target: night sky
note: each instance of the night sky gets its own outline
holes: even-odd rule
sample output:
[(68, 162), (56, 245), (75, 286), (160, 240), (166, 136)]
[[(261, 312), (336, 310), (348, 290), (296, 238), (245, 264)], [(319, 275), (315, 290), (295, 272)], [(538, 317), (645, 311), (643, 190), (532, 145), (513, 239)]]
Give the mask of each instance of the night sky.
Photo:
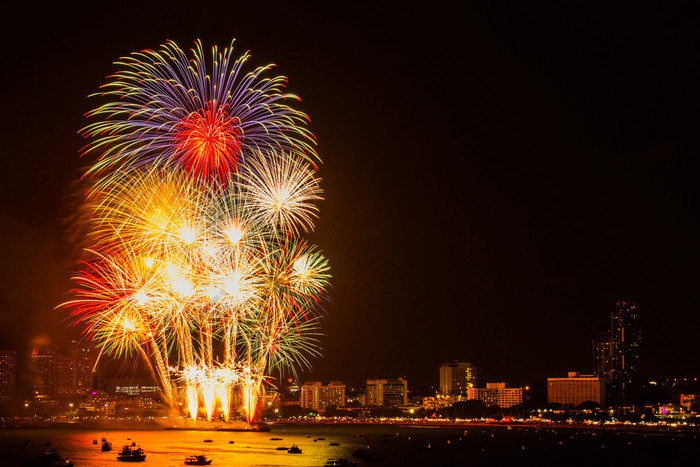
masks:
[(646, 378), (700, 376), (700, 362), (697, 358), (699, 264), (698, 179), (700, 82), (696, 12), (644, 1), (629, 9), (612, 10), (586, 2), (542, 7), (445, 7), (436, 2), (413, 8), (396, 2), (380, 7), (352, 2), (303, 7), (283, 3), (229, 1), (209, 4), (158, 2), (132, 2), (77, 8), (56, 4), (46, 8), (23, 2), (3, 30), (0, 228), (0, 347), (28, 350), (34, 341), (60, 344), (79, 334), (54, 307), (67, 299), (83, 233), (77, 218), (80, 195), (77, 182), (91, 159), (79, 159), (83, 114), (97, 104), (89, 97), (115, 68), (111, 62), (136, 50), (157, 47), (170, 38), (186, 49), (197, 39), (224, 47), (235, 37), (237, 51), (252, 50), (251, 66), (277, 63), (276, 73), (289, 77), (288, 90), (302, 97), (299, 109), (309, 114), (323, 164), (319, 172), (325, 197), (312, 239), (330, 260), (333, 277), (322, 345), (324, 355), (303, 378), (359, 384), (368, 376), (407, 377), (410, 385), (437, 385), (439, 363), (466, 360), (479, 367), (479, 384), (498, 380), (530, 385), (570, 371), (592, 372), (591, 338), (609, 327), (609, 314), (618, 299), (636, 299), (643, 333), (642, 372)]

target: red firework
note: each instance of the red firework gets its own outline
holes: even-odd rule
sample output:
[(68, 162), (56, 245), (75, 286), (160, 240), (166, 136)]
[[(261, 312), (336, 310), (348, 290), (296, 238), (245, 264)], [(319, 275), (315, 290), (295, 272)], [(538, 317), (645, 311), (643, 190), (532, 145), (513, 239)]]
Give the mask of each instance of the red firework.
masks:
[(187, 171), (208, 178), (223, 177), (232, 171), (236, 171), (243, 137), (240, 127), (239, 119), (229, 116), (224, 108), (208, 102), (204, 109), (189, 114), (175, 127), (176, 151), (180, 163)]

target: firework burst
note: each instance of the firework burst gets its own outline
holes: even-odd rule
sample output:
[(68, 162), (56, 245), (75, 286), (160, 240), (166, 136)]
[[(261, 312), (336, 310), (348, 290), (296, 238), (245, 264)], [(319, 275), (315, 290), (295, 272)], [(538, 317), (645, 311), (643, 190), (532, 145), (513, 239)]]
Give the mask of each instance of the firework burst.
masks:
[(99, 175), (101, 184), (109, 184), (129, 176), (132, 170), (155, 167), (171, 168), (175, 166), (185, 169), (196, 178), (224, 180), (255, 152), (270, 154), (285, 151), (312, 162), (318, 160), (314, 147), (314, 136), (305, 128), (309, 117), (286, 104), (290, 100), (299, 100), (296, 95), (284, 92), (287, 79), (282, 76), (267, 78), (266, 73), (275, 65), (270, 65), (245, 73), (244, 68), (251, 55), (247, 52), (235, 59), (233, 42), (221, 52), (214, 46), (208, 60), (200, 41), (196, 42), (190, 57), (170, 40), (159, 51), (145, 50), (123, 58), (116, 64), (121, 67), (102, 88), (102, 92), (94, 95), (113, 100), (86, 114), (91, 118), (102, 118), (84, 128), (84, 135), (93, 138), (84, 151), (99, 153), (98, 161), (87, 173), (92, 176)]
[(148, 361), (171, 406), (183, 399), (192, 419), (202, 411), (211, 420), (218, 408), (226, 421), (237, 388), (247, 420), (254, 419), (264, 386), (274, 372), (292, 372), (309, 364), (308, 357), (318, 354), (319, 304), (329, 280), (327, 259), (299, 235), (312, 230), (322, 192), (315, 174), (313, 136), (304, 128), (308, 117), (286, 105), (285, 99), (296, 96), (282, 93), (285, 78), (262, 78), (267, 66), (245, 74), (241, 70), (250, 55), (246, 54), (234, 61), (231, 46), (220, 53), (215, 46), (208, 62), (198, 41), (190, 59), (171, 41), (159, 51), (141, 51), (117, 63), (122, 67), (104, 87), (103, 96), (115, 99), (88, 114), (90, 118), (103, 117), (85, 128), (85, 136), (92, 138), (85, 151), (97, 153), (97, 161), (87, 174), (96, 180), (87, 200), (92, 209), (89, 257), (75, 279), (74, 299), (65, 304), (102, 352), (118, 356), (138, 353)]

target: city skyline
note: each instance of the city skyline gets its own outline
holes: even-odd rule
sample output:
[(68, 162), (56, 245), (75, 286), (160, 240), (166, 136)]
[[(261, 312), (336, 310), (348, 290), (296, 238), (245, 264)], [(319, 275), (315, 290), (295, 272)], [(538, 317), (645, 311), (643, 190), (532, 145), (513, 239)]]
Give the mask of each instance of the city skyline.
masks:
[(170, 38), (187, 47), (196, 39), (223, 44), (235, 37), (239, 53), (251, 49), (253, 64), (278, 63), (277, 71), (289, 78), (288, 89), (302, 96), (299, 107), (313, 117), (309, 127), (318, 138), (325, 199), (313, 239), (329, 260), (334, 278), (321, 342), (324, 358), (313, 359), (309, 379), (361, 381), (364, 376), (403, 376), (418, 385), (437, 384), (430, 370), (448, 361), (470, 362), (479, 368), (479, 380), (523, 383), (575, 371), (591, 373), (591, 339), (606, 327), (617, 300), (636, 299), (643, 338), (640, 371), (648, 377), (695, 376), (700, 364), (682, 357), (694, 351), (694, 330), (700, 325), (693, 294), (698, 275), (697, 137), (698, 71), (693, 58), (697, 35), (687, 12), (643, 6), (632, 11), (565, 6), (455, 7), (418, 8), (389, 4), (372, 7), (353, 6), (344, 11), (283, 6), (273, 16), (252, 5), (237, 5), (212, 19), (206, 11), (195, 11), (189, 19), (146, 6), (129, 16), (127, 31), (111, 10), (69, 11), (58, 5), (34, 11), (21, 7), (13, 27), (3, 30), (11, 72), (3, 75), (3, 88), (9, 90), (2, 128), (3, 166), (0, 217), (5, 258), (0, 273), (0, 340), (21, 352), (44, 340), (60, 346), (81, 334), (55, 307), (65, 300), (71, 273), (77, 269), (82, 225), (71, 213), (82, 200), (74, 181), (90, 161), (77, 157), (84, 142), (77, 134), (92, 103), (87, 98), (113, 69), (112, 62), (136, 49), (156, 48)]

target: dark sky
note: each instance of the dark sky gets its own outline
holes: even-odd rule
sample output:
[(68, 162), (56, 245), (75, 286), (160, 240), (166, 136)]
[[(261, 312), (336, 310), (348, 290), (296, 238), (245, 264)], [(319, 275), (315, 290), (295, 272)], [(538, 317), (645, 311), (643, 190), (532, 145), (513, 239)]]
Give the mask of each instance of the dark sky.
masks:
[(1, 197), (0, 337), (4, 347), (28, 348), (32, 339), (48, 338), (57, 343), (74, 333), (54, 307), (65, 300), (77, 256), (76, 183), (88, 161), (78, 158), (84, 115), (95, 103), (86, 96), (96, 91), (119, 57), (172, 39), (186, 49), (199, 37), (206, 45), (226, 46), (233, 37), (240, 52), (251, 49), (253, 65), (278, 64), (276, 71), (289, 77), (289, 90), (303, 97), (299, 108), (309, 114), (324, 164), (319, 172), (326, 197), (312, 239), (330, 259), (333, 275), (323, 342), (324, 358), (316, 360), (309, 378), (357, 383), (370, 376), (406, 376), (412, 386), (437, 384), (439, 363), (465, 360), (479, 366), (479, 383), (503, 379), (514, 384), (534, 384), (573, 370), (591, 372), (591, 337), (609, 326), (609, 314), (618, 299), (636, 299), (643, 331), (642, 364), (645, 377), (697, 376), (698, 284), (698, 174), (700, 78), (697, 12), (644, 1), (619, 11), (587, 2), (532, 6), (410, 6), (397, 1), (380, 7), (352, 2), (315, 7), (281, 3), (228, 1), (215, 3), (132, 2), (76, 8), (58, 4), (45, 8), (23, 2), (3, 30)]

